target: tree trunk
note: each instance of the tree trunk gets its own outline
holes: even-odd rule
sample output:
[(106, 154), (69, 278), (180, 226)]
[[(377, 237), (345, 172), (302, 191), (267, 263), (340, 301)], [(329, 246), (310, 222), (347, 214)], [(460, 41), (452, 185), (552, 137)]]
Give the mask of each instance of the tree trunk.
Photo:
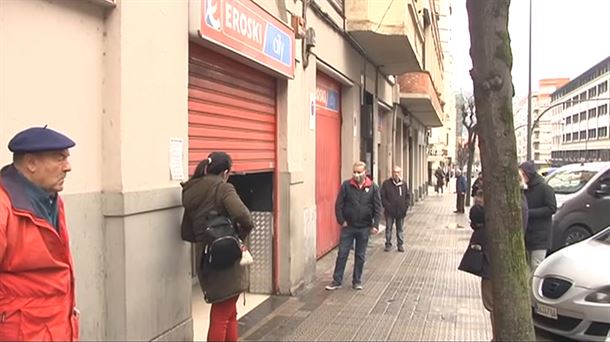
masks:
[(465, 206), (469, 208), (471, 199), (470, 193), (472, 185), (472, 167), (474, 159), (475, 146), (477, 139), (477, 134), (475, 129), (473, 128), (471, 133), (469, 133), (468, 158), (466, 177), (467, 181), (467, 188), (465, 200)]
[(529, 285), (522, 226), (521, 209), (521, 195), (518, 183), (518, 169), (512, 109), (513, 90), (511, 73), (512, 57), (508, 27), (509, 0), (467, 0), (471, 46), (470, 52), (473, 64), (471, 75), (473, 82), (479, 140), (484, 180), (483, 184), (485, 200), (485, 223), (487, 230), (493, 282), (494, 314), (494, 335), (496, 341), (531, 341), (535, 340), (530, 303)]

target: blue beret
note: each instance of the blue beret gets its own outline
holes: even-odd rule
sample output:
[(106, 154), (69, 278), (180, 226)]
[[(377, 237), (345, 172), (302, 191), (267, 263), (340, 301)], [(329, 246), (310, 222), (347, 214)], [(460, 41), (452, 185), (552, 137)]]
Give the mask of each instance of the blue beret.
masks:
[(66, 136), (46, 127), (32, 127), (18, 133), (11, 139), (8, 145), (9, 150), (14, 153), (30, 153), (48, 151), (54, 151), (67, 149), (75, 146), (75, 142)]

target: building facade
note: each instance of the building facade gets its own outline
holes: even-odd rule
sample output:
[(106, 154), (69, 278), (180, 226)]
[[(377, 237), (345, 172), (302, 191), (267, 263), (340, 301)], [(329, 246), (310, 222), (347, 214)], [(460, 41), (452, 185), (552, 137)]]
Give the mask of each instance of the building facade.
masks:
[[(531, 102), (532, 110), (532, 122), (531, 137), (532, 161), (540, 167), (551, 164), (552, 136), (552, 117), (545, 111), (551, 106), (551, 94), (564, 85), (570, 80), (566, 78), (549, 78), (539, 80), (538, 91), (532, 93), (532, 98)], [(527, 133), (528, 97), (521, 97), (513, 102), (515, 132), (516, 138), (518, 162), (527, 161)]]
[(610, 93), (608, 89), (610, 81), (610, 57), (608, 57), (560, 88), (552, 94), (550, 104), (551, 108), (552, 146), (552, 160), (554, 164), (560, 165), (573, 162), (594, 161), (610, 161), (610, 137), (608, 132), (610, 121), (608, 112), (610, 107)]
[[(276, 1), (224, 0), (164, 0), (148, 2), (123, 0), (55, 1), (34, 0), (28, 1), (0, 1), (0, 122), (0, 141), (6, 142), (24, 127), (49, 125), (73, 138), (78, 143), (71, 151), (72, 168), (64, 194), (76, 270), (77, 301), (82, 313), (81, 337), (86, 340), (192, 340), (191, 292), (198, 251), (180, 239), (181, 183), (211, 150), (225, 150), (234, 157), (234, 173), (230, 180), (255, 216), (258, 225), (249, 242), (256, 263), (250, 267), (250, 292), (293, 295), (314, 279), (316, 260), (337, 246), (339, 229), (334, 219), (334, 202), (341, 180), (351, 177), (352, 164), (359, 159), (366, 161), (372, 178), (378, 183), (390, 175), (392, 165), (401, 165), (416, 202), (427, 194), (429, 129), (443, 125), (444, 60), (439, 35), (436, 1), (390, 0), (367, 1), (351, 0)], [(8, 150), (0, 150), (2, 165), (12, 161)]]

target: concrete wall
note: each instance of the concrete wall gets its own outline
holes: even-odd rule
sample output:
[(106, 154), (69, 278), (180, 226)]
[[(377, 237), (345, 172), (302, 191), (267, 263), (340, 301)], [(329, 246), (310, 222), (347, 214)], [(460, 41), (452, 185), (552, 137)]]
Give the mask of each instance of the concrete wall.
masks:
[(186, 173), (187, 154), (188, 16), (188, 2), (165, 0), (152, 2), (120, 1), (107, 17), (107, 27), (105, 73), (107, 80), (104, 91), (106, 101), (103, 125), (104, 139), (104, 159), (106, 167), (113, 167), (104, 178), (103, 210), (105, 218), (105, 235), (108, 302), (115, 304), (107, 308), (107, 338), (135, 340), (158, 339), (179, 340), (192, 338), (190, 256), (190, 246), (180, 240), (179, 232), (180, 214), (180, 189), (177, 181), (171, 181), (169, 171), (169, 140), (173, 137), (184, 139), (183, 169)]

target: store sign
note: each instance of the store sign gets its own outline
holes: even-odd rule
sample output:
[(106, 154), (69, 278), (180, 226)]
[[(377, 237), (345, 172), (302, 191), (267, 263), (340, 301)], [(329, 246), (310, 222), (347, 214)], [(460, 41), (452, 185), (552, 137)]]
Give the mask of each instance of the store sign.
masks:
[(316, 104), (320, 107), (330, 110), (338, 112), (339, 110), (339, 94), (334, 90), (329, 89), (322, 87), (319, 84), (316, 89)]
[(290, 78), (294, 77), (294, 58), (295, 42), (293, 30), (281, 21), (268, 13), (251, 0), (202, 0), (202, 12), (200, 33), (201, 37), (223, 47), (231, 50), (247, 58)]

